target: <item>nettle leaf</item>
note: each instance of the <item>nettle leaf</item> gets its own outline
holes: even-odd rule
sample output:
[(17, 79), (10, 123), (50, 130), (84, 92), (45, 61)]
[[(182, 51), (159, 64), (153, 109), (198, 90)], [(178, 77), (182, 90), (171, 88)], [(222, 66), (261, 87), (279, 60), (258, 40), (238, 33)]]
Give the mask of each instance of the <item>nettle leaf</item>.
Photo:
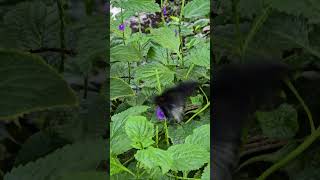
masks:
[(294, 108), (293, 106), (286, 104), (281, 104), (276, 110), (269, 112), (264, 112), (260, 111), (256, 112), (257, 118), (264, 135), (273, 138), (286, 139), (294, 137), (294, 136), (297, 132), (299, 128), (298, 122), (297, 119), (297, 112)]
[(268, 0), (269, 3), (270, 1), (271, 6), (281, 12), (285, 12), (288, 14), (296, 16), (302, 16), (306, 18), (311, 22), (309, 23), (315, 23), (315, 24), (320, 22), (320, 13), (318, 9), (314, 7), (320, 7), (320, 2), (317, 0), (300, 1), (298, 0), (284, 0), (280, 1), (274, 0)]
[(79, 67), (82, 73), (87, 74), (92, 68), (94, 61), (100, 58), (107, 59), (107, 55), (106, 50), (108, 48), (106, 43), (108, 40), (106, 34), (105, 36), (105, 32), (107, 25), (107, 21), (105, 16), (89, 16), (81, 22), (80, 28), (74, 30), (76, 35), (77, 34), (79, 39), (76, 46), (78, 54), (75, 58), (73, 58)]
[(173, 163), (172, 155), (167, 151), (160, 149), (152, 147), (148, 147), (147, 149), (139, 150), (137, 152), (134, 157), (146, 167), (150, 169), (156, 168), (156, 167), (160, 166), (163, 174), (167, 173), (171, 168)]
[(0, 96), (1, 100), (0, 107), (0, 118), (11, 118), (34, 111), (41, 110), (53, 107), (78, 104), (76, 95), (74, 93), (64, 80), (53, 68), (46, 64), (42, 58), (38, 56), (11, 50), (6, 50), (0, 49), (0, 73), (2, 73), (0, 77)]
[(167, 27), (160, 27), (162, 28), (155, 29), (151, 29), (151, 37), (155, 42), (160, 44), (161, 46), (170, 50), (172, 50), (177, 53), (179, 53), (180, 41), (179, 36), (174, 32), (179, 30)]
[(139, 115), (144, 112), (146, 112), (149, 107), (147, 106), (136, 106), (128, 109), (118, 114), (114, 115), (111, 117), (111, 121), (112, 121), (110, 126), (111, 128), (111, 133), (110, 146), (113, 154), (116, 155), (121, 154), (127, 151), (132, 148), (131, 144), (131, 140), (128, 137), (125, 131), (125, 124), (129, 116), (134, 116)]
[(110, 99), (113, 100), (122, 97), (134, 96), (135, 94), (130, 85), (121, 79), (119, 78), (110, 78)]
[(62, 177), (67, 173), (74, 172), (88, 171), (95, 170), (100, 161), (106, 159), (107, 145), (106, 141), (101, 139), (102, 140), (92, 140), (83, 142), (79, 142), (71, 145), (67, 145), (44, 157), (34, 162), (28, 163), (27, 165), (14, 168), (8, 173), (4, 176), (4, 180), (19, 180), (23, 177), (24, 180), (56, 180)]
[(207, 150), (209, 153), (210, 151), (210, 125), (208, 124), (206, 125), (204, 125), (193, 130), (193, 134), (188, 136), (185, 140), (185, 143), (188, 144), (193, 144), (201, 146)]
[(147, 55), (148, 57), (148, 59), (153, 60), (160, 62), (165, 65), (168, 64), (171, 59), (168, 55), (167, 53), (168, 53), (167, 49), (164, 48), (160, 46), (154, 45), (152, 46), (151, 46), (149, 50)]
[(159, 4), (156, 3), (155, 0), (126, 0), (128, 1), (123, 1), (119, 3), (119, 7), (120, 7), (126, 10), (133, 11), (137, 13), (142, 12), (148, 13), (152, 13), (161, 11)]
[(201, 180), (210, 180), (210, 163), (208, 163), (208, 164), (205, 168), (201, 177)]
[(110, 159), (110, 174), (111, 176), (119, 173), (125, 170), (123, 169), (126, 169), (126, 167), (122, 165), (120, 161), (115, 157), (111, 156)]
[(193, 144), (177, 144), (179, 145), (174, 145), (168, 148), (169, 153), (171, 153), (174, 161), (172, 168), (172, 170), (183, 171), (188, 171), (195, 170), (201, 168), (204, 164), (209, 162), (210, 160), (210, 152), (209, 152), (201, 146)]
[(184, 9), (183, 14), (185, 18), (192, 18), (204, 16), (209, 14), (210, 8), (210, 1), (206, 0), (193, 0), (186, 4), (185, 8)]
[(129, 117), (125, 125), (125, 129), (126, 133), (128, 136), (132, 141), (131, 145), (135, 148), (140, 149), (142, 149), (149, 146), (153, 144), (154, 142), (152, 139), (154, 135), (154, 125), (145, 118), (147, 117), (141, 116), (133, 116)]
[(142, 59), (142, 55), (137, 48), (131, 45), (119, 45), (110, 49), (110, 54), (111, 52), (110, 58), (110, 62), (134, 62), (141, 61)]
[(206, 69), (210, 69), (210, 48), (208, 43), (201, 43), (201, 44), (196, 46), (195, 48), (190, 50), (190, 54), (185, 58), (187, 59), (192, 63), (199, 66), (206, 67)]
[(33, 161), (34, 161), (39, 158), (46, 155), (56, 149), (60, 147), (66, 143), (66, 140), (62, 139), (58, 136), (55, 134), (43, 131), (39, 131), (27, 139), (22, 146), (17, 155), (14, 162), (15, 166), (28, 163), (28, 162)]
[(4, 22), (3, 27), (5, 28), (5, 32), (6, 36), (2, 36), (2, 41), (6, 42), (6, 47), (17, 48), (25, 50), (36, 49), (43, 47), (54, 47), (59, 46), (59, 20), (58, 9), (56, 5), (52, 6), (47, 6), (41, 1), (34, 1), (32, 2), (22, 2), (11, 8), (9, 12), (5, 14), (3, 18)]
[(136, 76), (136, 80), (139, 81), (139, 80), (143, 81), (145, 86), (148, 87), (157, 87), (158, 85), (158, 81), (163, 85), (167, 85), (172, 83), (174, 79), (174, 75), (175, 73), (165, 66), (161, 64), (157, 63), (153, 63), (151, 64), (147, 64), (143, 66), (137, 68), (135, 76)]
[(197, 105), (201, 106), (203, 102), (203, 96), (199, 94), (196, 96), (191, 96), (190, 98), (191, 102), (193, 105)]
[(183, 144), (185, 142), (185, 138), (189, 135), (191, 135), (194, 129), (201, 126), (202, 125), (200, 121), (191, 121), (190, 123), (186, 124), (182, 125), (184, 126), (178, 125), (177, 127), (175, 126), (169, 126), (168, 131), (168, 135), (173, 144)]

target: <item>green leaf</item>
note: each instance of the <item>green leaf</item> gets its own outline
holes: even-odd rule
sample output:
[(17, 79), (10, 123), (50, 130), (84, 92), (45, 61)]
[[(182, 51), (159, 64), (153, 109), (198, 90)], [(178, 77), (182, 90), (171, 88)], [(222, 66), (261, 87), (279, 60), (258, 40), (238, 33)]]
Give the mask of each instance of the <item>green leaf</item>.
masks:
[(168, 135), (173, 144), (181, 144), (185, 142), (185, 138), (189, 135), (191, 135), (194, 129), (201, 126), (202, 125), (201, 122), (197, 121), (191, 121), (191, 122), (182, 126), (181, 125), (175, 126), (169, 126), (168, 131)]
[(184, 9), (183, 14), (185, 18), (192, 18), (204, 16), (209, 14), (210, 8), (210, 1), (206, 0), (193, 0), (186, 4), (185, 8)]
[(114, 77), (110, 78), (110, 99), (113, 100), (122, 97), (134, 96), (135, 94), (130, 85), (121, 79), (119, 78), (112, 78)]
[(129, 117), (125, 125), (125, 130), (128, 136), (132, 141), (132, 145), (133, 147), (138, 149), (142, 149), (149, 146), (153, 144), (154, 142), (152, 139), (154, 135), (154, 125), (150, 122), (143, 116), (133, 116)]
[(168, 152), (157, 148), (151, 147), (146, 148), (148, 149), (138, 150), (134, 157), (146, 167), (150, 169), (152, 169), (158, 167), (158, 166), (161, 167), (162, 171), (163, 174), (167, 173), (171, 168), (173, 163), (173, 160), (171, 154)]
[(10, 11), (5, 14), (3, 18), (4, 24), (3, 24), (5, 36), (2, 36), (0, 42), (5, 42), (5, 47), (16, 48), (24, 50), (37, 49), (44, 47), (59, 47), (59, 29), (60, 25), (59, 20), (58, 10), (57, 6), (48, 6), (42, 1), (34, 1), (32, 2), (25, 2), (19, 3), (13, 7), (10, 7)]
[(184, 171), (188, 171), (195, 170), (201, 168), (204, 164), (209, 162), (210, 160), (210, 152), (198, 145), (192, 144), (177, 144), (179, 145), (174, 145), (168, 148), (169, 153), (171, 153), (174, 161), (172, 168), (172, 170)]
[(280, 1), (276, 0), (268, 0), (268, 1), (274, 9), (276, 9), (281, 12), (284, 12), (291, 15), (298, 16), (302, 16), (310, 21), (310, 23), (319, 23), (320, 21), (320, 11), (319, 13), (320, 2), (317, 0), (309, 0), (305, 1), (295, 0), (284, 0)]
[(201, 180), (210, 180), (210, 163), (208, 163), (208, 164), (205, 168), (201, 177)]
[(102, 171), (85, 171), (87, 172), (68, 173), (67, 173), (62, 177), (59, 179), (57, 180), (86, 180), (90, 179), (95, 180), (106, 180), (108, 177), (106, 172)]
[(200, 43), (202, 44), (198, 45), (193, 49), (190, 52), (186, 58), (187, 59), (194, 64), (199, 66), (206, 67), (206, 69), (210, 69), (210, 48), (208, 43)]
[[(151, 36), (153, 40), (161, 45), (161, 46), (170, 50), (172, 50), (177, 53), (179, 53), (180, 40), (178, 35), (176, 35), (175, 30), (171, 28), (167, 27), (160, 27), (162, 28), (155, 29), (151, 29)], [(177, 32), (177, 29), (176, 30)]]
[(193, 144), (201, 146), (207, 150), (209, 153), (210, 151), (210, 125), (208, 124), (206, 125), (204, 125), (193, 130), (193, 134), (188, 136), (185, 140), (185, 143), (188, 144)]
[(142, 59), (142, 55), (140, 51), (138, 49), (131, 45), (119, 45), (110, 49), (110, 54), (111, 52), (110, 58), (110, 62), (134, 62), (141, 61)]
[(144, 85), (147, 87), (158, 87), (158, 79), (161, 85), (168, 85), (172, 83), (174, 79), (174, 75), (175, 73), (165, 66), (161, 64), (157, 63), (152, 63), (154, 64), (147, 64), (143, 66), (137, 68), (135, 76), (136, 76), (136, 80), (139, 81), (139, 80), (144, 81)]
[(43, 59), (38, 56), (11, 50), (0, 50), (0, 74), (1, 72), (0, 81), (0, 96), (1, 100), (0, 107), (0, 118), (4, 119), (16, 117), (29, 112), (60, 106), (73, 105), (77, 105), (77, 97), (61, 76), (51, 67), (46, 64)]
[(201, 106), (203, 102), (203, 96), (199, 94), (196, 96), (191, 96), (190, 98), (191, 102), (193, 105), (197, 105)]
[(8, 173), (4, 176), (4, 180), (19, 180), (23, 177), (24, 180), (54, 180), (58, 179), (66, 173), (84, 171), (88, 171), (95, 170), (97, 166), (101, 160), (105, 160), (107, 151), (107, 146), (106, 141), (101, 139), (102, 140), (94, 140), (76, 143), (71, 145), (67, 145), (60, 149), (59, 149), (43, 158), (39, 159), (24, 166), (19, 166), (14, 168)]
[(269, 136), (267, 137), (282, 139), (286, 139), (294, 137), (297, 132), (299, 128), (298, 122), (297, 119), (297, 112), (294, 108), (293, 106), (286, 104), (281, 104), (276, 110), (269, 112), (262, 112), (260, 111), (256, 112), (257, 118), (264, 135)]
[(161, 10), (158, 4), (153, 0), (128, 0), (119, 3), (119, 7), (121, 7), (127, 11), (133, 11), (137, 13), (141, 12), (150, 13), (159, 12)]
[(125, 170), (126, 168), (126, 167), (122, 165), (120, 161), (115, 157), (111, 156), (110, 163), (110, 174), (111, 176), (119, 173)]
[(108, 47), (106, 42), (108, 41), (107, 37), (105, 34), (105, 28), (107, 25), (107, 19), (102, 15), (95, 16), (89, 16), (83, 19), (80, 24), (78, 28), (73, 29), (72, 33), (76, 34), (78, 38), (79, 38), (77, 42), (76, 47), (78, 53), (76, 57), (72, 58), (78, 66), (83, 74), (87, 74), (92, 69), (94, 61), (101, 59), (107, 59), (108, 53), (107, 55), (106, 51)]
[(60, 147), (66, 143), (66, 141), (60, 138), (56, 135), (48, 133), (48, 132), (41, 131), (34, 134), (26, 140), (26, 141), (22, 146), (17, 155), (14, 163), (17, 167), (17, 165), (25, 164), (31, 161), (34, 161), (39, 158), (48, 154), (54, 150)]
[(111, 117), (111, 121), (112, 121), (110, 126), (111, 128), (111, 133), (110, 146), (112, 153), (112, 154), (117, 155), (127, 151), (132, 148), (131, 143), (131, 141), (128, 137), (125, 131), (125, 124), (126, 122), (128, 117), (131, 116), (139, 115), (144, 112), (146, 112), (149, 107), (147, 106), (136, 106), (128, 109), (118, 114), (114, 115)]

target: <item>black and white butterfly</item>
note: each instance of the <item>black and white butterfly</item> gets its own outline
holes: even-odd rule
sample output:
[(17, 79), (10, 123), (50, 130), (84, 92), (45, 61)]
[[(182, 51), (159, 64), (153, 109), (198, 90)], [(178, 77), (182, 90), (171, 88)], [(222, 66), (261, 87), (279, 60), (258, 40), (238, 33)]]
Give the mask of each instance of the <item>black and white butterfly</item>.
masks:
[(189, 82), (183, 82), (174, 87), (167, 89), (160, 95), (155, 97), (155, 102), (159, 107), (164, 114), (167, 119), (172, 120), (176, 120), (178, 123), (181, 122), (184, 114), (184, 108), (187, 98), (188, 97), (192, 95), (199, 85), (197, 82), (191, 81), (187, 81)]

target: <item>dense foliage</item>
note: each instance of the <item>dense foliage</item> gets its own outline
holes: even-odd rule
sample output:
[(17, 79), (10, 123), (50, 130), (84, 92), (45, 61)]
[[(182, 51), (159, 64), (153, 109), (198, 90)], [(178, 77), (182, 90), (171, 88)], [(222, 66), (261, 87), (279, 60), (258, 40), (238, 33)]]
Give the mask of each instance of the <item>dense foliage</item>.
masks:
[[(110, 60), (111, 64), (110, 97), (112, 101), (112, 107), (110, 147), (111, 179), (174, 179), (178, 177), (182, 179), (190, 178), (199, 179), (210, 179), (210, 131), (208, 90), (210, 63), (210, 44), (208, 32), (209, 22), (209, 12), (210, 2), (206, 0), (178, 1), (161, 1), (159, 4), (152, 0), (115, 0), (110, 2), (113, 8), (119, 8), (118, 13), (111, 18), (111, 55)], [(184, 120), (181, 124), (156, 119), (156, 108), (152, 99), (165, 89), (172, 86), (178, 81), (194, 80), (200, 82), (202, 88), (193, 96), (188, 99)]]
[(244, 142), (241, 153), (241, 163), (235, 175), (235, 179), (276, 179), (290, 179), (294, 180), (311, 179), (320, 179), (319, 173), (319, 144), (317, 140), (320, 135), (318, 108), (320, 95), (319, 88), (319, 61), (320, 57), (319, 20), (320, 15), (319, 10), (320, 5), (318, 0), (303, 1), (295, 0), (258, 0), (254, 1), (246, 0), (215, 0), (213, 6), (213, 34), (214, 66), (232, 61), (241, 61), (279, 60), (288, 64), (296, 71), (291, 81), (286, 80), (286, 86), (281, 95), (281, 103), (273, 102), (274, 110), (262, 110), (256, 113), (248, 128), (245, 130), (243, 138)]

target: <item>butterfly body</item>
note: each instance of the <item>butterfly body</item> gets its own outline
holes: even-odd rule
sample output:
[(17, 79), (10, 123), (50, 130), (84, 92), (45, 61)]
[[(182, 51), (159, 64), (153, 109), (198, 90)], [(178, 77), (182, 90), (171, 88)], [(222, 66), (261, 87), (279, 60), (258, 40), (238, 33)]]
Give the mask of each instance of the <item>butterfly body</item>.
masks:
[(181, 83), (174, 87), (170, 88), (166, 90), (160, 95), (155, 97), (155, 102), (161, 109), (164, 113), (166, 117), (167, 118), (171, 120), (172, 119), (176, 120), (178, 123), (182, 121), (184, 110), (184, 108), (187, 97), (191, 96), (193, 93), (197, 88), (199, 84), (197, 82), (189, 81), (190, 82), (185, 82)]

